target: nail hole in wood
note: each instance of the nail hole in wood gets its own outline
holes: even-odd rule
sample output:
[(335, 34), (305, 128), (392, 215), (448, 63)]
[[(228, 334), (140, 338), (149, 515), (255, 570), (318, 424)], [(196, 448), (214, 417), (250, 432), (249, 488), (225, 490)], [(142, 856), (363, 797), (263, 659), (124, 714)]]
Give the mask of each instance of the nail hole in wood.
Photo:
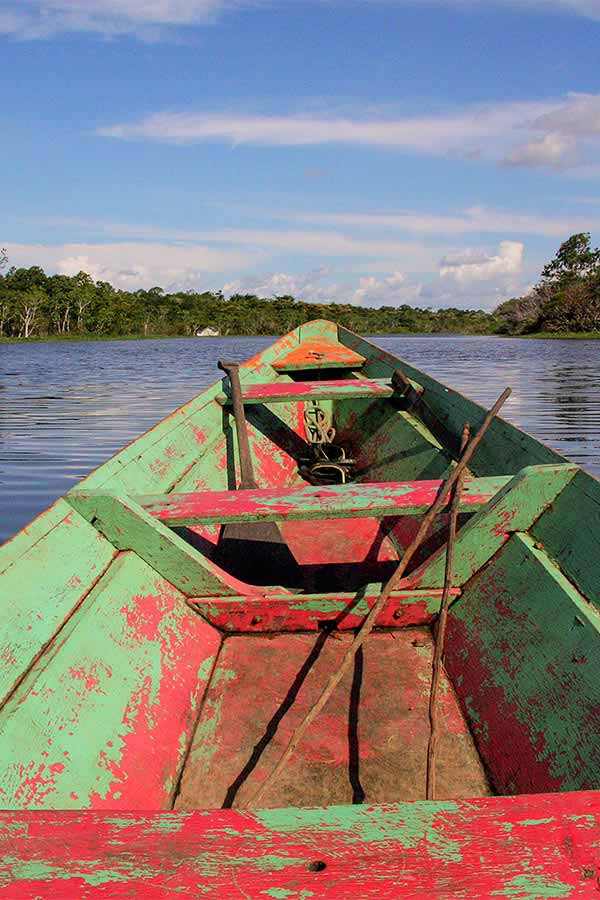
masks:
[(310, 862), (307, 867), (309, 871), (317, 873), (321, 872), (327, 868), (327, 864), (323, 861), (319, 860), (315, 860), (317, 861)]

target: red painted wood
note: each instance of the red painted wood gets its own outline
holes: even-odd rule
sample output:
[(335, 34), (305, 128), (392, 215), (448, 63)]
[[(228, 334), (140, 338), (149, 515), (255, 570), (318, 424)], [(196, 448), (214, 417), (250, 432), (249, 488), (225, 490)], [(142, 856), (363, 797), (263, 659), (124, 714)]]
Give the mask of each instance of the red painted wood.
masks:
[[(265, 403), (308, 398), (324, 398), (353, 399), (357, 397), (376, 397), (385, 398), (390, 397), (394, 394), (394, 390), (386, 380), (362, 379), (339, 379), (315, 381), (261, 383), (249, 385), (243, 384), (243, 398), (245, 403)], [(223, 395), (216, 398), (230, 404), (230, 397)]]
[[(366, 615), (379, 596), (379, 592), (371, 587), (363, 597), (354, 593), (330, 593), (318, 595), (296, 595), (274, 594), (262, 597), (216, 598), (193, 598), (188, 601), (191, 606), (212, 624), (225, 631), (251, 633), (306, 631), (315, 631), (328, 622), (335, 622), (336, 629), (341, 631), (357, 629), (362, 624)], [(410, 591), (396, 592), (377, 620), (377, 626), (399, 628), (430, 624), (438, 614), (431, 601), (436, 601), (436, 609), (441, 599), (442, 591)], [(460, 589), (452, 589), (452, 597), (460, 596)]]
[[(307, 486), (284, 489), (264, 489), (260, 490), (200, 492), (139, 497), (135, 498), (150, 514), (172, 527), (201, 522), (276, 521), (338, 518), (395, 516), (429, 508), (435, 499), (443, 482), (439, 479), (409, 482), (361, 483), (327, 487)], [(487, 504), (509, 479), (500, 477), (496, 479), (483, 479), (483, 489), (474, 481), (465, 483), (461, 508), (465, 511), (473, 511)]]
[[(128, 813), (112, 814), (71, 812), (9, 813), (0, 814), (0, 898), (7, 900), (167, 900), (202, 897), (208, 900), (317, 900), (415, 900), (533, 900), (567, 898), (571, 900), (591, 900), (598, 895), (600, 867), (600, 793), (590, 792), (438, 803), (261, 812)], [(326, 864), (320, 871), (310, 871), (316, 861)]]

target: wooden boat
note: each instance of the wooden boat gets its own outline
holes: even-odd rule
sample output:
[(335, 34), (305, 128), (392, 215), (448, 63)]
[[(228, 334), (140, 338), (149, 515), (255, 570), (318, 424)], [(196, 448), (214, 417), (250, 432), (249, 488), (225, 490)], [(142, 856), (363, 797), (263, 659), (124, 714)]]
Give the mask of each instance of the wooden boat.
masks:
[[(0, 898), (300, 898), (592, 898), (600, 887), (600, 484), (573, 464), (500, 418), (494, 419), (470, 462), (461, 493), (454, 492), (458, 521), (440, 688), (435, 800), (425, 800), (432, 660), (444, 585), (449, 506), (445, 505), (376, 618), (375, 628), (351, 656), (352, 664), (276, 779), (270, 779), (283, 751), (340, 663), (460, 459), (460, 435), (466, 420), (479, 429), (486, 411), (423, 373), (335, 324), (317, 320), (283, 337), (239, 369), (256, 487), (239, 489), (238, 421), (231, 410), (233, 380), (220, 380), (108, 461), (0, 549)], [(256, 523), (270, 523), (279, 539), (265, 556)]]

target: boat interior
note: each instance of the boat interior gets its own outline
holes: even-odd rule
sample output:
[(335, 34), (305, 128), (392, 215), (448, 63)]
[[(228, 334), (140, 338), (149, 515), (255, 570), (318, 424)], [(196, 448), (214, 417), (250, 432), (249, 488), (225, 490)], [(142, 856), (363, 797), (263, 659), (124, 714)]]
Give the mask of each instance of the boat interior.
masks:
[[(0, 562), (21, 632), (10, 676), (0, 678), (1, 801), (7, 808), (208, 809), (245, 806), (272, 771), (300, 720), (315, 703), (459, 458), (463, 424), (479, 428), (486, 410), (342, 327), (319, 321), (298, 328), (240, 368), (256, 488), (240, 489), (240, 457), (229, 378), (223, 378), (101, 467), (0, 551)], [(579, 468), (498, 417), (471, 460), (462, 491), (439, 702), (436, 800), (590, 789), (600, 787), (600, 575), (592, 560), (600, 558), (600, 485)], [(298, 807), (422, 800), (425, 792), (432, 665), (443, 588), (449, 514), (446, 507), (436, 519), (338, 688), (307, 732), (285, 769), (260, 800), (264, 807)], [(24, 571), (41, 559), (55, 561), (48, 579), (24, 590)]]

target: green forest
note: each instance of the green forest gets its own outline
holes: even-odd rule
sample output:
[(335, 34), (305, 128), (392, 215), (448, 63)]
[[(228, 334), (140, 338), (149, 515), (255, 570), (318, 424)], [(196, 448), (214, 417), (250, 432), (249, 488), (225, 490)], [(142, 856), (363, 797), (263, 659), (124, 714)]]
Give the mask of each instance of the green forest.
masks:
[(284, 333), (314, 318), (332, 319), (358, 333), (447, 333), (525, 335), (541, 333), (600, 333), (600, 250), (592, 248), (590, 233), (575, 234), (561, 245), (554, 259), (544, 267), (538, 284), (527, 295), (509, 299), (491, 312), (451, 308), (436, 310), (408, 306), (359, 307), (351, 304), (302, 302), (289, 295), (263, 298), (250, 294), (235, 294), (227, 298), (220, 292), (164, 291), (159, 285), (148, 290), (122, 291), (103, 281), (95, 281), (83, 271), (73, 276), (46, 274), (41, 267), (12, 268), (5, 252), (0, 250), (0, 339), (79, 339), (121, 336), (192, 336), (209, 327), (224, 335), (274, 335)]

